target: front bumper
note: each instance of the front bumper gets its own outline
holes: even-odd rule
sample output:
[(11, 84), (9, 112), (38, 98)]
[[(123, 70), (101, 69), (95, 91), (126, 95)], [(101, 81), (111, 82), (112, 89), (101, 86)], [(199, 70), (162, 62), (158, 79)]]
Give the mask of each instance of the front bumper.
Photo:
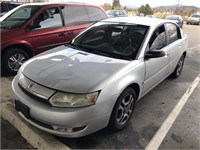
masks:
[(200, 22), (199, 20), (188, 20), (187, 23), (194, 24), (199, 24)]
[(12, 87), (14, 95), (14, 99), (18, 101), (20, 103), (28, 108), (28, 116), (23, 114), (25, 113), (23, 111), (19, 111), (19, 114), (28, 122), (34, 126), (40, 129), (55, 135), (65, 137), (79, 137), (84, 136), (97, 131), (107, 126), (108, 124), (112, 109), (115, 102), (117, 98), (117, 95), (110, 98), (102, 103), (99, 103), (91, 106), (78, 108), (61, 108), (53, 107), (47, 104), (45, 104), (41, 102), (26, 94), (21, 88), (18, 84), (18, 81), (16, 77), (15, 77), (12, 83)]

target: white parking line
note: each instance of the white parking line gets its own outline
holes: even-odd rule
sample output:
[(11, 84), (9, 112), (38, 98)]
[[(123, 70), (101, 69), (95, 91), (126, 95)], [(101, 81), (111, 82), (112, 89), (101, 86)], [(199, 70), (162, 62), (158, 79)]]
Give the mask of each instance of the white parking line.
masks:
[(168, 132), (172, 126), (177, 117), (187, 101), (200, 81), (200, 73), (195, 79), (193, 82), (182, 97), (176, 105), (172, 111), (168, 116), (154, 136), (146, 147), (145, 150), (157, 150), (161, 144), (165, 137)]

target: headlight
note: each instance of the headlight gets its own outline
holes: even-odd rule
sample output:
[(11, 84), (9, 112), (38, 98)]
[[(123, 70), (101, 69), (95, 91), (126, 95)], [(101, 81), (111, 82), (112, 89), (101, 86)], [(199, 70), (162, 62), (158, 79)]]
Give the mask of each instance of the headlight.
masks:
[(56, 92), (50, 99), (51, 100), (49, 100), (52, 106), (63, 107), (80, 107), (87, 106), (95, 104), (98, 94), (98, 92), (93, 93), (89, 94), (72, 94), (60, 92)]
[(21, 77), (22, 73), (21, 69), (19, 69), (17, 73), (17, 78), (19, 79)]

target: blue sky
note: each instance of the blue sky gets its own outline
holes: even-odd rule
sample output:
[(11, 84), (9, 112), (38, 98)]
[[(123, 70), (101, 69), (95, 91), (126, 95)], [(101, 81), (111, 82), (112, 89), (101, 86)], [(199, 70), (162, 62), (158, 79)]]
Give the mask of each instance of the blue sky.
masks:
[[(147, 3), (152, 7), (159, 6), (164, 6), (178, 4), (178, 1), (179, 1), (180, 4), (184, 5), (195, 6), (200, 7), (200, 0), (124, 0), (120, 0), (120, 3), (123, 5), (131, 5), (138, 6), (138, 7), (144, 4), (148, 4)], [(81, 2), (93, 4), (98, 5), (103, 5), (104, 3), (108, 3), (112, 4), (112, 1), (114, 0), (50, 0), (48, 1), (66, 2), (70, 1)]]

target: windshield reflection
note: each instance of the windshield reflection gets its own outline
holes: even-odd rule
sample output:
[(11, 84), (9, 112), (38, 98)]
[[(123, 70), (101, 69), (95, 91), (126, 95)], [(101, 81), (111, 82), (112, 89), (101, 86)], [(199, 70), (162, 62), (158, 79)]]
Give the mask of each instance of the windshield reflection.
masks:
[(134, 24), (133, 25), (127, 24), (128, 25), (124, 24), (123, 25), (116, 23), (100, 22), (95, 24), (76, 38), (73, 40), (69, 46), (74, 47), (78, 48), (77, 49), (93, 53), (110, 57), (125, 59), (130, 60), (135, 59), (136, 56), (141, 46), (143, 40), (146, 34), (149, 27), (147, 26), (140, 25)]

